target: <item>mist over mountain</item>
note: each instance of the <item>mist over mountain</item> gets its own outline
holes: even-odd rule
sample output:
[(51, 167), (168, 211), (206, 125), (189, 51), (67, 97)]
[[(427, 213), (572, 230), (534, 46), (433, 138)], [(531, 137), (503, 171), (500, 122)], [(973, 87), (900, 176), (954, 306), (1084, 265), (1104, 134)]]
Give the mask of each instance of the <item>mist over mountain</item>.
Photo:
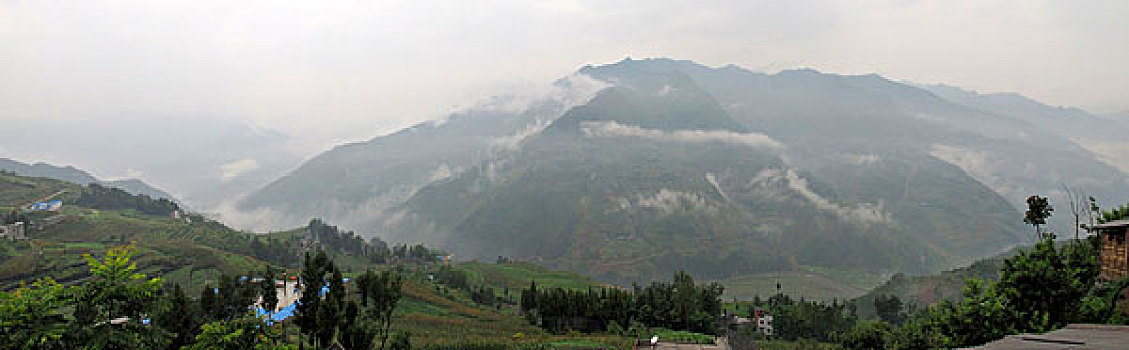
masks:
[(42, 163), (28, 164), (0, 157), (0, 170), (12, 172), (22, 176), (51, 178), (83, 185), (94, 183), (122, 189), (130, 193), (140, 195), (147, 195), (153, 198), (162, 198), (177, 201), (175, 197), (159, 189), (153, 187), (138, 179), (127, 179), (106, 181), (97, 179), (83, 170), (70, 166), (63, 167)]
[(474, 166), (496, 154), (509, 152), (528, 135), (537, 133), (572, 106), (583, 103), (605, 84), (585, 76), (575, 76), (559, 80), (544, 96), (502, 96), (459, 113), (452, 114), (440, 122), (425, 122), (389, 135), (377, 137), (369, 141), (341, 145), (306, 162), (292, 172), (249, 195), (240, 202), (240, 207), (223, 213), (225, 221), (240, 227), (281, 228), (302, 224), (311, 217), (321, 217), (353, 227), (368, 227), (384, 219), (390, 210), (406, 201), (421, 187), (431, 182), (444, 179)]
[(21, 160), (36, 159), (56, 164), (68, 164), (85, 170), (102, 179), (136, 178), (167, 191), (192, 208), (209, 211), (226, 201), (233, 201), (241, 194), (249, 192), (293, 169), (302, 160), (288, 148), (286, 135), (248, 124), (196, 116), (138, 115), (112, 124), (94, 120), (22, 120), (10, 128), (0, 128), (0, 138), (4, 139), (3, 151), (6, 156)]
[[(1034, 239), (1020, 223), (1023, 200), (1030, 194), (1048, 194), (1058, 201), (1064, 184), (1098, 197), (1102, 203), (1121, 203), (1129, 182), (1100, 144), (1117, 142), (1118, 125), (1076, 109), (1050, 107), (1016, 95), (983, 95), (946, 86), (922, 86), (895, 82), (877, 75), (843, 76), (804, 69), (765, 75), (734, 66), (712, 68), (688, 61), (628, 59), (614, 64), (582, 67), (576, 74), (557, 82), (555, 93), (514, 109), (485, 106), (452, 115), (443, 123), (426, 123), (360, 143), (344, 145), (322, 154), (240, 202), (240, 210), (226, 214), (247, 226), (291, 225), (314, 215), (395, 241), (424, 242), (440, 245), (463, 257), (486, 259), (502, 255), (575, 270), (614, 282), (646, 281), (679, 268), (714, 279), (748, 273), (825, 267), (880, 272), (898, 271), (923, 272), (950, 268)], [(1060, 233), (1070, 229), (1056, 222)]]

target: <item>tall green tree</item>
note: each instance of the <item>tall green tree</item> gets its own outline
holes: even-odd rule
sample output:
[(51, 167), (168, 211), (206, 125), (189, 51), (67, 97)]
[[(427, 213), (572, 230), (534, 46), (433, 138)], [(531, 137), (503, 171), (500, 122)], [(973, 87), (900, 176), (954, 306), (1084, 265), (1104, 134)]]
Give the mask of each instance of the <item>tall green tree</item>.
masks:
[(175, 284), (171, 290), (165, 294), (163, 305), (160, 312), (153, 318), (153, 325), (162, 328), (174, 335), (168, 348), (178, 349), (184, 346), (191, 344), (200, 326), (195, 316), (199, 311), (185, 293), (179, 284)]
[(279, 302), (274, 282), (276, 276), (276, 272), (270, 264), (267, 264), (262, 275), (263, 281), (261, 281), (259, 287), (262, 300), (262, 308), (273, 314)]
[(206, 323), (219, 318), (220, 313), (216, 293), (216, 288), (209, 284), (205, 284), (201, 290), (199, 298), (198, 297), (200, 310), (198, 323)]
[(85, 254), (92, 276), (91, 280), (75, 290), (75, 320), (69, 334), (75, 336), (77, 342), (95, 348), (132, 348), (140, 346), (152, 348), (163, 347), (168, 339), (168, 334), (162, 334), (162, 329), (144, 324), (144, 320), (156, 313), (157, 300), (162, 282), (160, 278), (149, 278), (143, 274), (137, 272), (136, 264), (131, 260), (136, 253), (136, 248), (132, 245), (109, 248), (105, 258), (101, 261)]
[(1047, 220), (1052, 214), (1053, 208), (1046, 197), (1036, 195), (1032, 195), (1026, 200), (1028, 207), (1024, 217), (1024, 222), (1030, 225), (1034, 226), (1037, 239), (1042, 239), (1043, 234), (1041, 230), (1041, 226), (1046, 224)]
[(73, 321), (64, 308), (74, 303), (69, 291), (65, 287), (50, 279), (44, 279), (27, 286), (21, 287), (12, 292), (0, 292), (0, 349), (59, 349), (65, 347), (64, 339), (69, 324)]
[(300, 298), (295, 321), (300, 328), (302, 334), (306, 336), (308, 341), (316, 347), (320, 344), (322, 338), (318, 335), (324, 335), (319, 323), (319, 314), (325, 315), (324, 311), (320, 311), (323, 305), (321, 290), (326, 284), (326, 275), (331, 267), (332, 263), (325, 251), (318, 251), (313, 257), (307, 252), (303, 260), (303, 268), (301, 273), (302, 293)]
[(242, 350), (249, 349), (268, 349), (291, 348), (285, 345), (279, 331), (267, 325), (262, 318), (257, 317), (253, 312), (248, 312), (230, 319), (218, 320), (203, 325), (201, 333), (195, 337), (195, 343), (188, 348), (193, 350), (216, 349)]

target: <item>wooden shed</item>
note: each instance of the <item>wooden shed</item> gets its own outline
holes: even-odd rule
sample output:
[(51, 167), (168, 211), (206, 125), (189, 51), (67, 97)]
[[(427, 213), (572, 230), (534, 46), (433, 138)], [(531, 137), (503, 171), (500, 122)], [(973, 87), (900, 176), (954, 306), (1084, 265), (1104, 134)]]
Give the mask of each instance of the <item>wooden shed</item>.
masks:
[(1126, 237), (1129, 226), (1129, 220), (1119, 220), (1097, 225), (1093, 227), (1097, 232), (1101, 234), (1101, 267), (1099, 275), (1099, 279), (1110, 281), (1119, 279), (1129, 275), (1129, 250), (1127, 250)]

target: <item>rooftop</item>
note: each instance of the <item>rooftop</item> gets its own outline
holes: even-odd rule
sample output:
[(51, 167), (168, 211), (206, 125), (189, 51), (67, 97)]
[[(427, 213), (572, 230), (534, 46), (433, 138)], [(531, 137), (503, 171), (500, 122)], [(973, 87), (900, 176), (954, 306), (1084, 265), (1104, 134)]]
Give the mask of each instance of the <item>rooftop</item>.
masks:
[(1111, 221), (1106, 223), (1094, 225), (1093, 228), (1101, 230), (1102, 229), (1129, 227), (1129, 219), (1124, 220), (1119, 220)]
[(1029, 334), (1012, 335), (974, 348), (975, 349), (1031, 349), (1035, 350), (1042, 349), (1108, 349), (1125, 348), (1129, 343), (1129, 326), (1086, 324), (1070, 324), (1064, 328), (1041, 335)]

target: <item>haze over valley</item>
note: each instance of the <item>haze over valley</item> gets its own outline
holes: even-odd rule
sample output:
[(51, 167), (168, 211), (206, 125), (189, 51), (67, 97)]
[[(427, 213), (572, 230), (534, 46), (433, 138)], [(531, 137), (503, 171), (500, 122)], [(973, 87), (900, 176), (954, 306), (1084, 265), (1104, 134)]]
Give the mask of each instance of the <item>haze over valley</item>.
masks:
[[(1129, 32), (1125, 2), (882, 1), (853, 4), (830, 1), (567, 1), (416, 4), (412, 2), (253, 2), (0, 2), (0, 307), (0, 348), (64, 348), (129, 340), (147, 348), (329, 347), (409, 349), (628, 348), (664, 340), (723, 348), (790, 348), (797, 341), (822, 348), (949, 348), (979, 345), (1019, 333), (1045, 333), (1076, 323), (1127, 323), (1124, 240), (1117, 237), (1129, 224), (1129, 49), (1117, 33)], [(11, 327), (25, 319), (48, 320), (47, 326)]]

